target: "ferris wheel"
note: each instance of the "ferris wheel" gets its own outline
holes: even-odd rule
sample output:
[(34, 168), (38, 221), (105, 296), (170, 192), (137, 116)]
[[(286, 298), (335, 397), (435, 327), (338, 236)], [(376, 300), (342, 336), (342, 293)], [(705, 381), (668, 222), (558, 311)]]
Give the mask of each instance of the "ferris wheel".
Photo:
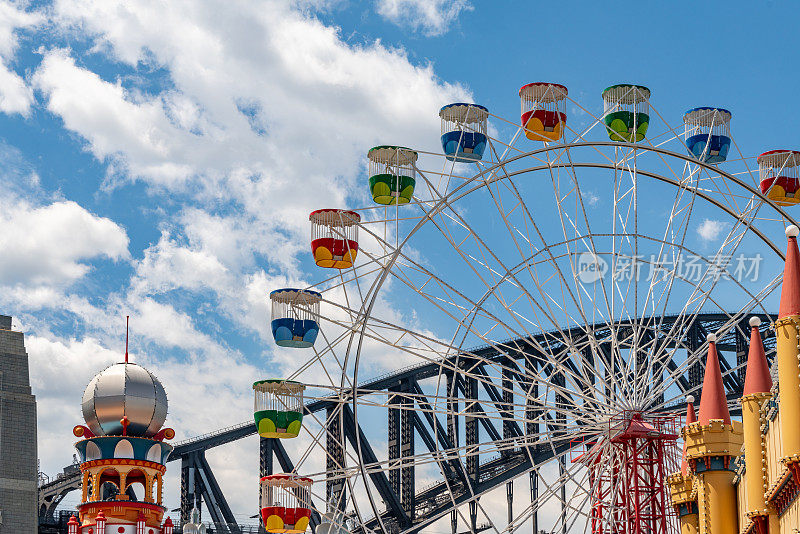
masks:
[[(282, 438), (295, 457), (294, 472), (262, 478), (262, 519), (269, 532), (304, 532), (314, 512), (320, 513), (319, 532), (528, 532), (677, 533), (664, 482), (680, 463), (679, 427), (687, 396), (701, 397), (702, 366), (709, 342), (734, 347), (753, 314), (768, 318), (780, 281), (784, 229), (795, 222), (787, 210), (800, 201), (800, 153), (789, 150), (767, 151), (754, 161), (741, 153), (731, 132), (732, 112), (718, 107), (694, 107), (678, 118), (657, 111), (649, 88), (631, 84), (614, 85), (601, 93), (603, 108), (572, 99), (563, 84), (539, 82), (520, 88), (521, 120), (505, 119), (474, 103), (453, 103), (440, 109), (442, 153), (386, 144), (367, 151), (369, 204), (349, 209), (324, 207), (310, 214), (312, 256), (318, 278), (271, 292), (273, 336), (296, 366), (293, 374), (256, 383), (256, 422), (262, 437)], [(515, 482), (530, 487), (531, 501), (511, 506)], [(727, 385), (734, 388), (739, 369), (736, 363), (723, 370)], [(304, 413), (303, 404), (326, 403), (324, 415)]]

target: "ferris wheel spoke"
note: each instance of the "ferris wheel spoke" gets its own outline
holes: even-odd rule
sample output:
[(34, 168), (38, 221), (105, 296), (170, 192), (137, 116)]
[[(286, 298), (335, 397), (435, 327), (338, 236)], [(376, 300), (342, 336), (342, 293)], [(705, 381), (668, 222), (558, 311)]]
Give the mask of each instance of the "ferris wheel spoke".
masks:
[[(464, 371), (456, 365), (438, 357), (442, 352), (459, 354), (462, 349), (450, 346), (441, 341), (397, 326), (373, 317), (372, 322), (380, 323), (394, 331), (399, 331), (418, 342), (413, 346), (404, 346), (397, 344), (395, 340), (389, 340), (378, 334), (373, 334), (371, 329), (364, 332), (367, 337), (389, 344), (402, 351), (414, 356), (419, 360), (440, 365), (444, 369), (454, 372)], [(516, 371), (514, 369), (477, 355), (468, 353), (469, 357), (483, 364), (490, 365), (501, 370), (507, 370)], [(431, 356), (421, 352), (419, 344), (430, 347)], [(534, 379), (526, 375), (525, 379)], [(328, 321), (335, 322), (333, 318)], [(500, 344), (498, 348), (503, 349)]]
[[(679, 315), (679, 319), (673, 326), (674, 331), (677, 325), (682, 325), (689, 321), (694, 321), (704, 306), (711, 297), (711, 293), (727, 270), (722, 271), (717, 263), (722, 255), (726, 253), (726, 246), (732, 244), (730, 255), (734, 253), (746, 233), (745, 231), (735, 233), (740, 223), (746, 227), (750, 225), (747, 219), (739, 218), (736, 222), (723, 241), (716, 253), (713, 261), (707, 261), (707, 266), (700, 279), (687, 300)], [(742, 286), (737, 280), (731, 280), (736, 284)], [(693, 311), (687, 313), (691, 306)]]
[[(536, 276), (531, 273), (534, 283), (536, 283)], [(562, 273), (562, 281), (563, 279), (566, 283), (566, 278), (565, 278)], [(547, 295), (544, 293), (541, 294), (546, 298), (547, 298)], [(517, 196), (521, 201), (521, 196), (520, 198), (518, 194)], [(547, 250), (549, 250), (549, 247), (546, 247)], [(523, 207), (524, 206), (524, 202), (522, 202)], [(526, 222), (527, 224), (527, 219)]]

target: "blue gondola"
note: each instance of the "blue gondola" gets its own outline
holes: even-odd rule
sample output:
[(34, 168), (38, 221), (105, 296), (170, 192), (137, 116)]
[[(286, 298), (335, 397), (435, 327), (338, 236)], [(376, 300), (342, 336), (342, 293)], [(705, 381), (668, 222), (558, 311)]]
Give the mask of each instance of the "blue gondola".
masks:
[(732, 115), (730, 111), (721, 108), (707, 107), (697, 107), (687, 111), (684, 116), (687, 148), (690, 154), (705, 163), (720, 163), (726, 160), (731, 145), (730, 130), (730, 122)]
[(479, 105), (468, 103), (455, 103), (444, 106), (440, 110), (439, 115), (441, 119), (442, 129), (441, 141), (445, 157), (450, 161), (471, 163), (481, 160), (486, 147), (487, 139), (486, 131), (488, 116), (488, 108)]
[(288, 288), (271, 291), (270, 296), (272, 303), (272, 316), (271, 327), (274, 339), (277, 345), (284, 347), (301, 348), (308, 348), (314, 346), (319, 330), (318, 318), (321, 294), (314, 291)]

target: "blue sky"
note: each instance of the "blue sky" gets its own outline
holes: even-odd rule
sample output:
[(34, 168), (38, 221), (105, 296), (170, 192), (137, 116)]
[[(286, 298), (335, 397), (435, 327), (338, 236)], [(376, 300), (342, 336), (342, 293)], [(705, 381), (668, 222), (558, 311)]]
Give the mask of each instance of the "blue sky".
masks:
[[(128, 2), (57, 0), (53, 2), (0, 2), (0, 294), (0, 312), (16, 317), (15, 325), (26, 332), (35, 392), (39, 399), (39, 446), (43, 469), (53, 474), (71, 458), (71, 427), (79, 422), (78, 399), (90, 377), (122, 353), (125, 314), (131, 314), (134, 356), (162, 377), (171, 400), (171, 423), (183, 438), (248, 419), (251, 381), (263, 374), (289, 373), (309, 357), (307, 353), (274, 350), (268, 328), (267, 291), (284, 285), (313, 284), (324, 277), (309, 259), (307, 212), (320, 207), (368, 206), (364, 156), (370, 145), (394, 143), (435, 151), (439, 134), (438, 107), (452, 101), (473, 100), (516, 122), (519, 86), (530, 81), (554, 81), (568, 86), (571, 97), (596, 114), (602, 112), (601, 89), (623, 81), (650, 86), (653, 105), (676, 126), (684, 109), (705, 104), (733, 111), (733, 136), (748, 158), (772, 148), (798, 148), (795, 59), (799, 37), (790, 23), (797, 11), (793, 3), (593, 2), (342, 0), (199, 2)], [(237, 511), (243, 513), (254, 500), (252, 485), (237, 487), (236, 480), (255, 476), (252, 441), (214, 454)], [(453, 331), (425, 320), (425, 307), (400, 294), (382, 303), (386, 315), (447, 338)], [(371, 371), (389, 370), (397, 363), (376, 358)], [(499, 136), (510, 137), (514, 129), (494, 120)], [(422, 255), (438, 246), (433, 239), (414, 248)]]

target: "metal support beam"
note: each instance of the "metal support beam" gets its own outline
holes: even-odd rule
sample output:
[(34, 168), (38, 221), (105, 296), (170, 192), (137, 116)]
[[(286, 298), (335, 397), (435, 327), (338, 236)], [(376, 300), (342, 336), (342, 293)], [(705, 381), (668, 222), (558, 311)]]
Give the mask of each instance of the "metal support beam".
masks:
[(436, 454), (437, 462), (446, 480), (455, 482), (463, 478), (458, 476), (458, 471), (453, 469), (453, 463), (445, 460), (439, 456), (435, 441), (419, 414), (415, 412), (412, 413), (413, 423), (422, 440), (429, 452)]
[(268, 476), (274, 473), (273, 464), (273, 447), (274, 439), (260, 437), (259, 449), (260, 457), (260, 462), (259, 469), (260, 477)]
[[(559, 372), (552, 377), (553, 382), (558, 388), (555, 394), (555, 406), (560, 409), (555, 414), (556, 429), (554, 435), (558, 436), (566, 433), (565, 429), (567, 421), (563, 410), (566, 406), (566, 399), (560, 392), (565, 386), (565, 378), (563, 373)], [(560, 516), (562, 527), (562, 534), (567, 534), (566, 484), (561, 484), (561, 512)], [(564, 456), (558, 456), (559, 474), (559, 479), (565, 480), (566, 467)]]
[[(701, 395), (700, 386), (703, 379), (704, 359), (698, 354), (696, 361), (689, 366), (688, 373), (688, 379), (690, 387), (696, 390), (695, 396), (698, 403)], [(689, 355), (696, 354), (702, 342), (699, 338), (699, 334), (697, 325), (693, 323), (689, 328), (687, 332), (687, 337), (686, 344)]]
[(596, 381), (595, 355), (591, 344), (587, 344), (585, 348), (581, 351), (582, 358), (581, 359), (582, 362), (580, 379), (581, 379), (580, 389), (584, 397), (581, 403), (585, 413), (592, 413), (598, 410), (598, 404), (591, 399), (595, 398), (593, 391)]
[[(392, 489), (397, 495), (401, 495), (400, 476), (400, 469), (395, 466), (399, 463), (401, 451), (400, 439), (401, 429), (400, 404), (402, 400), (400, 396), (391, 394), (400, 390), (396, 387), (389, 387), (388, 410), (388, 456), (389, 462), (388, 475), (388, 479)], [(397, 408), (392, 406), (398, 406)]]
[[(346, 438), (359, 456), (367, 464), (378, 464), (378, 459), (360, 427), (356, 428), (352, 408), (348, 405), (343, 405), (343, 425)], [(394, 517), (402, 524), (408, 524), (408, 518), (401, 504), (399, 497), (393, 490), (383, 470), (369, 473), (370, 478), (378, 491), (382, 499)]]
[(513, 521), (513, 481), (506, 482), (507, 507), (507, 525), (510, 525)]
[(201, 494), (197, 478), (197, 469), (195, 459), (197, 453), (192, 453), (181, 457), (181, 489), (180, 512), (180, 519), (181, 525), (188, 523), (191, 519), (191, 511), (195, 506), (201, 511)]
[(473, 534), (477, 534), (477, 500), (473, 500), (469, 502), (470, 527), (470, 532)]
[[(562, 534), (567, 534), (567, 512), (566, 508), (567, 504), (566, 499), (566, 484), (562, 483), (560, 490), (561, 506), (560, 519), (562, 528), (561, 530)], [(563, 455), (557, 459), (559, 470), (559, 478), (564, 481), (565, 478), (566, 470), (565, 459)]]
[[(434, 415), (434, 411), (431, 405), (425, 398), (423, 391), (419, 385), (415, 380), (410, 380), (410, 392), (417, 395), (417, 402), (431, 429), (434, 431), (442, 450), (447, 451), (455, 451), (457, 447), (457, 442), (451, 441), (450, 428), (446, 431), (442, 426), (438, 418)], [(465, 467), (456, 456), (442, 466), (446, 466), (445, 475), (448, 479), (458, 478), (466, 485), (468, 482)], [(420, 418), (420, 422), (417, 428), (420, 435), (428, 447), (428, 441), (431, 441), (429, 430), (423, 426)], [(451, 398), (456, 399), (458, 394), (454, 391), (453, 395), (448, 400), (448, 406)], [(448, 419), (451, 414), (455, 415), (455, 412), (448, 412)], [(430, 452), (435, 452), (435, 449), (429, 447)], [(457, 424), (457, 418), (454, 418)]]
[[(415, 454), (414, 439), (415, 434), (414, 427), (415, 416), (413, 400), (407, 395), (403, 397), (402, 408), (400, 412), (400, 453), (402, 464), (400, 472), (401, 490), (401, 503), (409, 519), (409, 524), (404, 526), (409, 526), (414, 519), (415, 503), (415, 464), (412, 459)], [(405, 393), (410, 392), (410, 385), (408, 380), (404, 380), (401, 384), (401, 390)]]
[[(523, 437), (523, 433), (517, 422), (513, 418), (513, 412), (508, 410), (513, 402), (513, 393), (510, 391), (504, 391), (500, 392), (491, 382), (490, 378), (486, 372), (485, 368), (482, 364), (474, 369), (474, 373), (483, 377), (481, 384), (503, 419), (503, 438)], [(494, 432), (486, 427), (487, 432), (496, 440), (500, 441), (500, 435), (492, 425)], [(508, 383), (508, 389), (511, 390), (511, 377), (509, 373), (505, 373), (505, 377), (502, 382), (504, 384)], [(491, 424), (489, 419), (484, 417), (483, 420)], [(479, 411), (483, 412), (482, 407)]]
[[(273, 439), (269, 438), (259, 437), (259, 474), (261, 478), (273, 474)], [(259, 526), (260, 524), (259, 534), (265, 534), (266, 532), (260, 513), (258, 515)], [(259, 487), (258, 502), (258, 508), (260, 511), (261, 503), (261, 492)]]
[(451, 371), (446, 373), (447, 389), (447, 416), (446, 420), (447, 428), (447, 436), (450, 442), (454, 447), (458, 446), (459, 439), (458, 424), (459, 418), (455, 415), (458, 413), (459, 405), (455, 377), (454, 373)]
[(345, 451), (342, 439), (342, 424), (340, 407), (334, 405), (327, 408), (326, 429), (326, 472), (329, 478), (326, 482), (326, 512), (333, 512), (338, 509), (344, 512), (346, 505), (346, 486), (343, 477), (334, 475), (343, 472), (345, 461)]
[[(475, 416), (481, 411), (477, 398), (477, 379), (472, 376), (466, 376), (463, 380), (466, 414), (465, 421), (466, 463), (468, 476), (473, 484), (477, 483), (479, 476), (479, 462), (478, 447), (479, 441), (478, 418)], [(500, 439), (499, 435), (493, 439)], [(473, 531), (475, 525), (473, 520)]]
[(235, 518), (221, 490), (205, 457), (205, 453), (200, 453), (195, 456), (197, 468), (197, 473), (203, 484), (203, 497), (205, 500), (208, 511), (216, 528), (222, 532), (234, 534), (239, 534), (240, 531)]
[[(503, 361), (504, 365), (501, 372), (502, 378), (501, 382), (502, 396), (502, 407), (501, 413), (503, 420), (503, 439), (509, 441), (515, 437), (522, 437), (522, 432), (515, 420), (514, 411), (514, 404), (513, 383), (507, 363), (507, 361)], [(506, 454), (511, 451), (503, 451)]]
[(735, 329), (736, 355), (736, 359), (738, 370), (737, 372), (739, 381), (743, 384), (745, 379), (747, 357), (748, 355), (748, 341), (745, 337), (742, 332), (748, 332), (749, 324), (746, 322), (740, 322), (738, 328)]
[(532, 469), (529, 473), (529, 479), (531, 499), (531, 503), (534, 508), (531, 515), (532, 519), (532, 530), (533, 534), (539, 534), (538, 521), (538, 472), (536, 469)]
[[(526, 424), (525, 422), (526, 431), (529, 442), (533, 442), (538, 437), (540, 430), (539, 419), (541, 415), (539, 407), (534, 402), (539, 397), (539, 381), (534, 378), (538, 375), (538, 363), (536, 359), (530, 355), (525, 358), (525, 367), (529, 382), (526, 393), (526, 408), (525, 412)], [(538, 484), (537, 475), (535, 470), (531, 470), (529, 475), (530, 479), (530, 488), (531, 504), (534, 508), (531, 515), (534, 534), (538, 534), (538, 507), (536, 504), (538, 501)], [(529, 446), (528, 451), (529, 458), (533, 456), (534, 448)]]

